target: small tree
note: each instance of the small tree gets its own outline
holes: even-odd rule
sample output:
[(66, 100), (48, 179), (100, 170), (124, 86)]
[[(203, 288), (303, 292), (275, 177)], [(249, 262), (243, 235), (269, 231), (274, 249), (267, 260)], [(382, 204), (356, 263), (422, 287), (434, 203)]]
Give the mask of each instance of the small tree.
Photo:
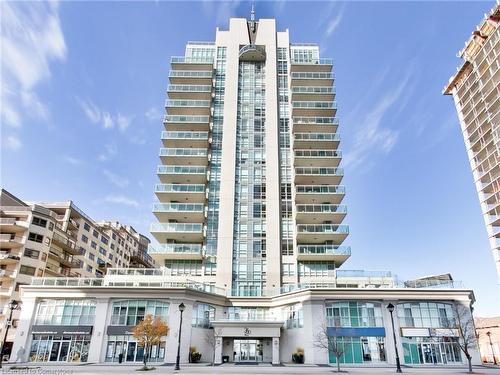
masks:
[(458, 344), (461, 350), (467, 358), (468, 363), (469, 373), (473, 373), (472, 366), (472, 356), (469, 350), (474, 348), (477, 341), (475, 327), (473, 318), (472, 313), (469, 307), (464, 305), (455, 304), (454, 307), (455, 319), (447, 325), (452, 329), (456, 329), (458, 332)]
[(222, 331), (221, 329), (215, 330), (217, 329), (210, 329), (206, 331), (205, 336), (205, 340), (208, 345), (213, 349), (212, 362), (212, 366), (214, 366), (215, 362), (215, 355), (217, 347), (221, 346)]
[(319, 349), (327, 350), (328, 354), (332, 354), (335, 356), (337, 365), (337, 372), (340, 372), (340, 359), (345, 352), (344, 345), (338, 342), (337, 330), (334, 326), (329, 329), (326, 325), (322, 325), (317, 332), (314, 337), (313, 346)]
[(150, 352), (153, 345), (159, 345), (162, 337), (168, 335), (169, 331), (168, 325), (159, 317), (153, 318), (152, 314), (148, 314), (147, 316), (134, 327), (133, 334), (134, 337), (137, 341), (139, 346), (144, 348), (144, 358), (143, 356), (144, 369), (148, 369), (147, 366), (147, 360), (150, 355)]

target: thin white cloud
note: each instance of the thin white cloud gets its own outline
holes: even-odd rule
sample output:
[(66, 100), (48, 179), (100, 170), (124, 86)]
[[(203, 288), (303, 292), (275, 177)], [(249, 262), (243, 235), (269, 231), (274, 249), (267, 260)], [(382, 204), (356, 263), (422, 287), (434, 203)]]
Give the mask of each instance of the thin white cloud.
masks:
[(324, 37), (329, 38), (337, 28), (340, 24), (342, 20), (345, 7), (346, 6), (342, 6), (334, 18), (330, 20), (325, 31)]
[(148, 120), (153, 121), (157, 121), (162, 119), (163, 115), (163, 113), (156, 107), (152, 107), (147, 111), (145, 112), (145, 116)]
[(22, 146), (22, 142), (21, 141), (18, 137), (14, 135), (11, 135), (4, 138), (4, 147), (10, 150), (15, 151), (19, 150)]
[[(229, 18), (236, 16), (236, 11), (241, 2), (242, 1), (237, 0), (233, 1), (217, 1), (203, 0), (202, 3), (203, 9), (207, 17), (214, 18), (215, 16), (215, 23), (220, 27), (224, 27), (228, 22)], [(248, 15), (250, 15), (250, 4), (248, 10)]]
[(120, 176), (110, 171), (105, 169), (103, 172), (104, 176), (108, 179), (109, 182), (120, 188), (124, 188), (128, 186), (130, 181), (126, 178)]
[(117, 146), (113, 143), (109, 143), (104, 146), (104, 150), (100, 155), (99, 153), (98, 160), (101, 161), (106, 161), (110, 160), (116, 156), (118, 152)]
[(64, 155), (62, 160), (69, 164), (74, 165), (79, 165), (83, 164), (83, 161), (79, 159), (68, 155)]
[(1, 59), (2, 71), (1, 107), (0, 111), (2, 124), (16, 127), (20, 127), (25, 117), (44, 120), (49, 117), (49, 110), (36, 94), (36, 88), (38, 84), (49, 79), (51, 75), (50, 64), (55, 61), (65, 61), (67, 50), (59, 17), (58, 4), (54, 2), (5, 2), (0, 3), (2, 17), (0, 43), (2, 47)]
[(122, 195), (109, 195), (105, 197), (104, 201), (107, 203), (117, 204), (122, 205), (134, 207), (139, 207), (139, 203), (135, 200), (126, 196)]
[(96, 104), (89, 100), (84, 100), (77, 97), (75, 98), (82, 109), (87, 118), (94, 124), (99, 124), (105, 129), (112, 129), (116, 127), (122, 132), (126, 131), (132, 122), (132, 118), (128, 116), (118, 113), (115, 115), (111, 114), (109, 111), (99, 108)]

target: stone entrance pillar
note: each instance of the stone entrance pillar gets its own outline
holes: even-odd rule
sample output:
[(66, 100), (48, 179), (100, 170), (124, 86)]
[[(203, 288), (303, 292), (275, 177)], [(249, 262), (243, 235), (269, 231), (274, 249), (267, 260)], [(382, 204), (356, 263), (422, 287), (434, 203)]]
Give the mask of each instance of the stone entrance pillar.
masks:
[(215, 364), (221, 364), (222, 362), (223, 343), (223, 338), (221, 337), (216, 337), (215, 340), (216, 340), (215, 351)]
[(280, 364), (280, 354), (279, 341), (279, 337), (273, 337), (272, 340), (272, 364), (276, 365), (279, 364)]

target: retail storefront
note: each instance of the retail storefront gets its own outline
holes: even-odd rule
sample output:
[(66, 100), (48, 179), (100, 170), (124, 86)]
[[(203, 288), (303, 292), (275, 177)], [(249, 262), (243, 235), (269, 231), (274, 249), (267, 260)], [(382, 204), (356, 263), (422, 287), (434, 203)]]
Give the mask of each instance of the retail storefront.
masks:
[[(119, 362), (120, 358), (120, 354), (122, 354), (122, 362), (142, 362), (144, 358), (144, 348), (139, 346), (135, 338), (131, 335), (108, 335), (106, 354), (105, 361), (108, 362)], [(154, 345), (151, 350), (148, 360), (150, 362), (164, 362), (166, 344), (164, 340), (158, 345)]]
[(404, 354), (404, 362), (407, 364), (462, 364), (462, 359), (461, 350), (458, 344), (458, 337), (454, 336), (447, 336), (451, 332), (438, 332), (439, 336), (436, 336), (436, 330), (422, 329), (412, 329), (404, 328), (402, 331), (403, 337), (402, 342)]

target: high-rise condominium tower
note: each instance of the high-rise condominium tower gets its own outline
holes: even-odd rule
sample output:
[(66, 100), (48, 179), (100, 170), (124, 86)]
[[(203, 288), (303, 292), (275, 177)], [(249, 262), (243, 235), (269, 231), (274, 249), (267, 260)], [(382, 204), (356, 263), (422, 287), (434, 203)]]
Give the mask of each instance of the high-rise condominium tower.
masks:
[(466, 43), (464, 49), (458, 54), (464, 59), (463, 63), (444, 89), (444, 93), (453, 96), (458, 114), (480, 202), (497, 271), (500, 279), (500, 104), (500, 3), (486, 16)]
[(341, 185), (343, 172), (339, 165), (341, 161), (332, 60), (320, 58), (318, 45), (308, 44), (290, 44), (288, 31), (277, 32), (275, 19), (252, 20), (231, 19), (228, 31), (216, 30), (215, 42), (188, 42), (184, 57), (172, 57), (165, 121), (165, 129), (162, 133), (161, 164), (158, 168), (159, 183), (154, 189), (159, 200), (153, 210), (159, 222), (152, 225), (151, 232), (161, 245), (151, 253), (160, 265), (164, 265), (172, 277), (202, 281), (231, 291), (232, 295), (258, 296), (299, 283), (334, 282), (335, 270), (350, 256), (350, 249), (342, 245), (348, 234), (348, 226), (342, 224), (347, 208), (341, 204), (346, 190)]

